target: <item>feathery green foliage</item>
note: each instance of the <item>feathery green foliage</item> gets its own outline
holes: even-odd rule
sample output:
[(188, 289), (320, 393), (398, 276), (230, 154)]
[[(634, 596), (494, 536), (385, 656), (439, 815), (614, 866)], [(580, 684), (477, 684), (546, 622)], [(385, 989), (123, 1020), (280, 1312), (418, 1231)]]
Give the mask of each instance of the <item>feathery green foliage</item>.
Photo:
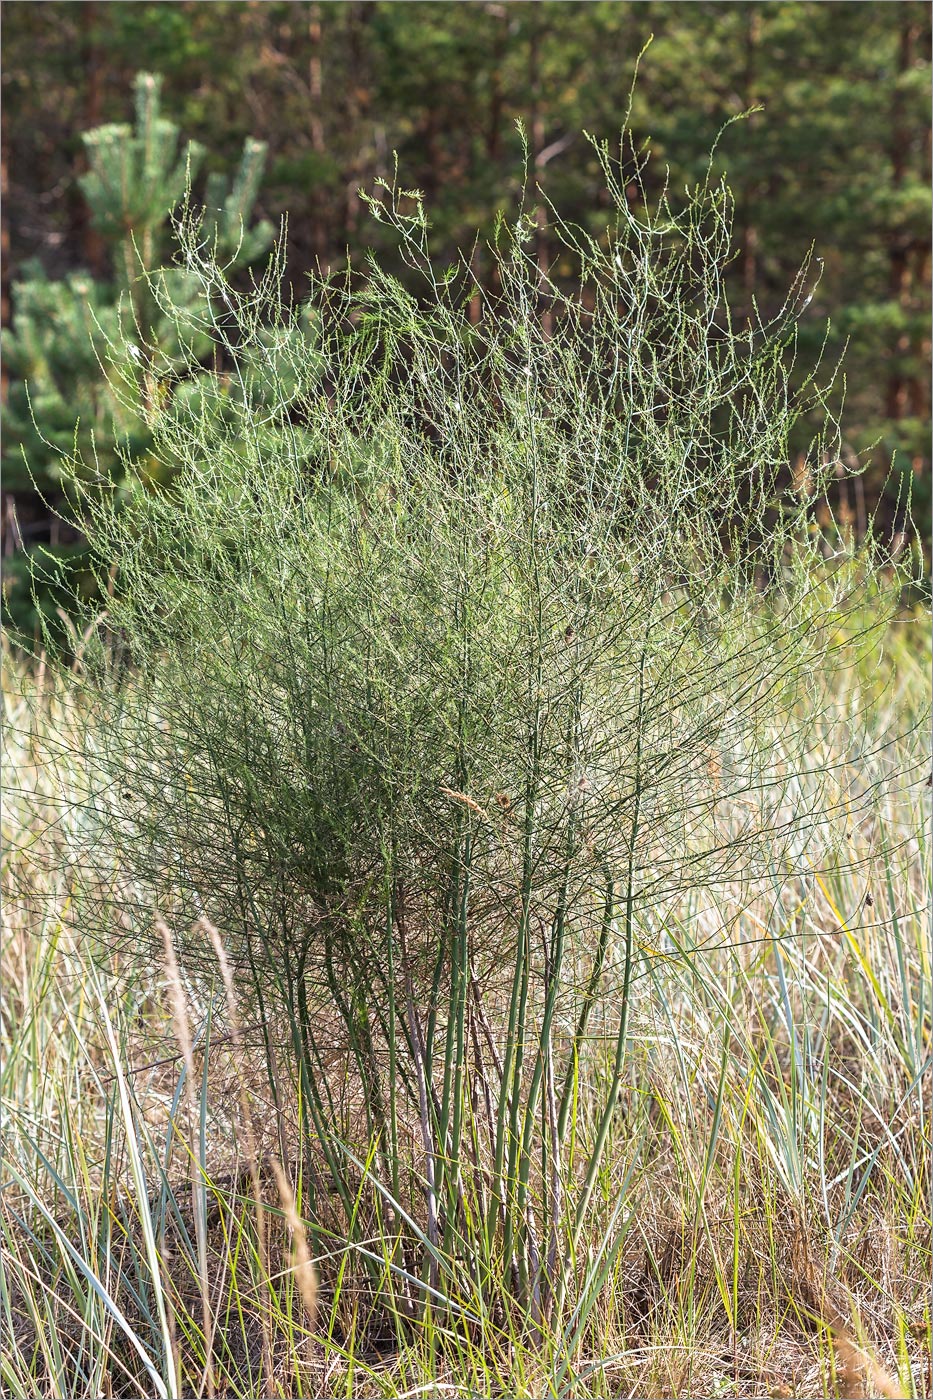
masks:
[[(140, 72), (135, 82), (135, 125), (112, 122), (84, 134), (89, 169), (79, 182), (110, 258), (110, 277), (102, 282), (87, 272), (73, 273), (63, 281), (49, 280), (38, 262), (28, 264), (15, 288), (16, 314), (13, 326), (3, 331), (3, 355), (12, 380), (3, 412), (3, 464), (5, 489), (12, 493), (35, 486), (50, 507), (57, 505), (68, 480), (63, 460), (82, 476), (125, 490), (128, 472), (134, 482), (163, 482), (167, 469), (155, 446), (149, 423), (157, 390), (149, 364), (172, 365), (177, 375), (195, 376), (212, 348), (210, 339), (178, 341), (177, 313), (200, 295), (200, 283), (176, 269), (161, 271), (172, 250), (170, 216), (198, 172), (206, 152), (194, 141), (179, 152), (179, 128), (161, 113), (159, 76)], [(31, 642), (37, 622), (54, 625), (57, 606), (68, 605), (80, 581), (86, 589), (92, 584), (81, 539), (53, 540), (50, 546), (39, 545), (14, 558), (4, 597), (10, 621)], [(267, 220), (249, 226), (265, 159), (264, 143), (247, 140), (236, 177), (230, 182), (215, 173), (207, 177), (205, 231), (229, 270), (249, 263), (269, 249), (273, 231)], [(157, 274), (169, 283), (174, 314), (165, 316), (152, 283)]]
[[(532, 212), (497, 230), (497, 295), (479, 297), (467, 265), (435, 269), (421, 196), (388, 183), (371, 212), (394, 229), (422, 296), (371, 266), (366, 282), (314, 280), (304, 323), (278, 299), (279, 258), (247, 294), (235, 292), (195, 221), (180, 229), (184, 277), (201, 292), (173, 310), (168, 277), (148, 285), (183, 346), (212, 339), (219, 367), (177, 392), (174, 360), (151, 360), (153, 445), (174, 473), (168, 490), (114, 495), (71, 474), (82, 531), (117, 584), (105, 621), (87, 634), (87, 815), (95, 859), (132, 877), (134, 898), (181, 929), (206, 918), (221, 929), (265, 1032), (270, 1085), (278, 1086), (271, 1028), (285, 1015), (310, 1219), (322, 1221), (337, 1198), (343, 1237), (366, 1267), (372, 1296), (398, 1323), (463, 1333), (487, 1316), (540, 1345), (557, 1335), (566, 1356), (578, 1345), (633, 1220), (621, 1182), (617, 1212), (582, 1294), (576, 1284), (605, 1177), (636, 1033), (650, 1009), (645, 948), (659, 946), (689, 967), (694, 956), (669, 911), (693, 900), (695, 917), (726, 889), (735, 906), (773, 889), (766, 934), (777, 949), (816, 882), (847, 866), (846, 830), (866, 823), (897, 766), (895, 739), (860, 725), (875, 696), (858, 690), (842, 716), (827, 686), (877, 647), (899, 592), (895, 557), (877, 541), (819, 529), (815, 509), (838, 470), (833, 422), (810, 444), (805, 475), (788, 474), (788, 435), (826, 393), (815, 371), (790, 393), (796, 326), (811, 285), (805, 268), (775, 320), (732, 324), (721, 273), (732, 251), (730, 194), (707, 173), (681, 213), (636, 198), (642, 163), (622, 145), (620, 162), (599, 146), (614, 219), (600, 238), (554, 220), (553, 228), (581, 269), (573, 296), (552, 285), (535, 256)], [(798, 1131), (787, 1126), (786, 1189), (801, 1187)], [(347, 1048), (348, 1078), (336, 1087), (325, 1069), (335, 1039)], [(189, 969), (214, 965), (202, 933), (181, 948)], [(99, 907), (98, 932), (113, 930), (113, 896)]]

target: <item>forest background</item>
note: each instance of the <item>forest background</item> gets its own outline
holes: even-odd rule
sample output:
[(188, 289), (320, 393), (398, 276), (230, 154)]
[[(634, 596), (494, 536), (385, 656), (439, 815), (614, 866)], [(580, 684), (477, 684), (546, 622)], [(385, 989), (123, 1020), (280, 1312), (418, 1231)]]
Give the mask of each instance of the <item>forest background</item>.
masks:
[[(930, 7), (921, 3), (627, 3), (488, 3), (316, 3), (27, 3), (3, 3), (3, 323), (17, 322), (17, 283), (39, 262), (49, 278), (108, 275), (108, 248), (78, 182), (88, 163), (82, 134), (105, 123), (130, 120), (133, 77), (141, 67), (163, 75), (162, 112), (206, 148), (209, 169), (233, 176), (248, 136), (269, 145), (254, 214), (274, 222), (288, 214), (288, 276), (299, 294), (307, 268), (337, 269), (371, 249), (384, 267), (403, 274), (388, 232), (370, 218), (358, 193), (391, 171), (395, 151), (403, 184), (424, 190), (438, 262), (466, 248), (481, 284), (493, 264), (484, 248), (499, 209), (514, 207), (521, 183), (523, 122), (535, 180), (566, 218), (594, 231), (606, 217), (598, 161), (582, 130), (603, 138), (618, 134), (638, 54), (654, 35), (640, 70), (631, 122), (636, 138), (651, 139), (655, 183), (669, 166), (672, 191), (696, 179), (725, 120), (755, 107), (762, 109), (727, 132), (716, 154), (736, 196), (739, 252), (730, 269), (733, 313), (740, 322), (758, 305), (772, 315), (811, 245), (824, 263), (800, 346), (805, 360), (829, 330), (828, 359), (846, 346), (843, 470), (867, 453), (868, 473), (840, 486), (840, 518), (860, 531), (877, 503), (890, 527), (907, 473), (920, 520), (930, 505)], [(58, 526), (29, 477), (15, 431), (4, 455), (3, 552), (14, 577), (23, 552), (58, 541)], [(563, 270), (541, 211), (538, 256), (560, 276)], [(36, 370), (16, 357), (4, 367), (4, 387)], [(66, 364), (59, 398), (69, 402)]]

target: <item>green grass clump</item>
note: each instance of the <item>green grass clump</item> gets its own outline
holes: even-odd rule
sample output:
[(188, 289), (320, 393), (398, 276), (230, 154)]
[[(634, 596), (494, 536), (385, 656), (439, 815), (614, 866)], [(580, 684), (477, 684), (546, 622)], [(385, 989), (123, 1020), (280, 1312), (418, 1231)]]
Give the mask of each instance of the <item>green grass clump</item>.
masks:
[[(220, 974), (180, 973), (192, 1050), (181, 1052), (167, 955), (143, 964), (134, 950), (153, 925), (149, 911), (131, 909), (128, 872), (88, 872), (83, 767), (69, 758), (81, 729), (73, 685), (8, 665), (4, 812), (3, 1123), (0, 1301), (4, 1313), (3, 1390), (12, 1396), (204, 1394), (209, 1366), (217, 1395), (276, 1393), (393, 1396), (442, 1385), (459, 1395), (853, 1394), (822, 1318), (835, 1315), (898, 1380), (902, 1395), (925, 1395), (931, 1343), (928, 1282), (931, 1267), (929, 825), (923, 790), (892, 792), (851, 835), (849, 860), (782, 911), (765, 889), (746, 898), (682, 896), (640, 931), (627, 1071), (562, 1317), (533, 1340), (518, 1313), (497, 1313), (498, 1287), (472, 1291), (453, 1282), (454, 1258), (440, 1271), (453, 1316), (425, 1313), (413, 1328), (399, 1288), (395, 1323), (384, 1299), (395, 1283), (392, 1225), (356, 1170), (356, 1249), (339, 1198), (329, 1192), (311, 1208), (310, 1180), (298, 1156), (302, 1108), (292, 1089), (286, 1026), (274, 1021), (275, 1083), (263, 1072), (260, 1033), (241, 1006), (236, 1031)], [(922, 712), (928, 685), (929, 650), (899, 624), (885, 651), (897, 675), (866, 727), (866, 744)], [(321, 1282), (316, 1317), (310, 1321), (295, 1286), (283, 1204), (270, 1165), (284, 1150)], [(578, 1074), (573, 1122), (585, 1133), (604, 1095), (605, 1061), (591, 1053)], [(346, 1095), (352, 1050), (335, 1036), (324, 1067), (329, 1093)], [(109, 950), (86, 939), (104, 897), (114, 902)], [(850, 713), (867, 671), (834, 691), (839, 714)], [(382, 1262), (383, 1306), (373, 1310), (372, 1255)], [(212, 1344), (206, 1345), (201, 1283), (206, 1274)]]
[[(53, 782), (21, 807), (12, 863), (68, 957), (37, 956), (23, 913), (21, 994), (9, 1092), (31, 1106), (41, 1055), (36, 988), (71, 973), (87, 1004), (88, 1026), (73, 1024), (55, 1100), (60, 1133), (26, 1107), (13, 1141), (5, 1305), (18, 1343), (8, 1376), (22, 1395), (78, 1375), (78, 1390), (152, 1384), (162, 1393), (396, 1394), (442, 1381), (461, 1394), (751, 1393), (757, 1383), (832, 1385), (884, 1344), (889, 1368), (919, 1377), (930, 1166), (922, 1094), (930, 1074), (930, 972), (922, 935), (924, 829), (912, 730), (926, 695), (909, 652), (892, 668), (889, 623), (899, 600), (898, 550), (833, 529), (826, 501), (839, 447), (816, 371), (791, 393), (794, 327), (807, 299), (806, 269), (775, 321), (733, 326), (720, 282), (732, 246), (729, 191), (706, 178), (681, 213), (628, 198), (640, 175), (599, 148), (614, 218), (600, 239), (554, 221), (581, 274), (576, 296), (559, 294), (536, 258), (530, 213), (498, 231), (496, 296), (484, 297), (463, 268), (434, 269), (420, 197), (388, 185), (372, 212), (393, 226), (424, 293), (417, 299), (374, 267), (366, 283), (315, 281), (299, 327), (277, 292), (278, 261), (248, 294), (235, 293), (192, 222), (182, 232), (188, 275), (201, 279), (203, 316), (178, 309), (179, 330), (215, 339), (217, 370), (192, 392), (167, 373), (152, 410), (155, 447), (176, 470), (170, 491), (114, 497), (80, 485), (83, 529), (113, 585), (106, 618), (90, 619), (67, 690), (41, 699), (21, 687), (23, 742), (57, 748)], [(178, 1056), (168, 1070), (152, 1044), (168, 1025), (142, 946), (167, 973)], [(67, 1355), (45, 1341), (49, 1306), (71, 1317)], [(96, 1114), (75, 1118), (66, 1107), (91, 1076)], [(808, 423), (807, 472), (786, 469)], [(307, 1248), (317, 1258), (317, 1302), (309, 1304)]]

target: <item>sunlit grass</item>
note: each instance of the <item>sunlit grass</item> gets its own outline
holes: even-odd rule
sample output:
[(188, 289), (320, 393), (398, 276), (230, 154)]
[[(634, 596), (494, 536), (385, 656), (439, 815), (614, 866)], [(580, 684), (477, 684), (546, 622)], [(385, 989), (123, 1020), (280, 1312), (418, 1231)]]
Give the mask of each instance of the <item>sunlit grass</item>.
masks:
[[(346, 1161), (359, 1244), (348, 1248), (343, 1206), (309, 1177), (310, 1162), (286, 1155), (300, 1142), (303, 1106), (283, 1068), (279, 1092), (288, 1114), (278, 1123), (247, 1025), (234, 1031), (224, 980), (138, 963), (132, 920), (106, 950), (83, 937), (84, 883), (80, 802), (70, 802), (68, 681), (30, 676), (8, 662), (4, 824), (2, 1312), (2, 1389), (15, 1396), (500, 1394), (505, 1395), (930, 1395), (931, 1004), (928, 789), (893, 790), (866, 826), (853, 830), (845, 870), (820, 875), (778, 901), (765, 887), (739, 905), (725, 893), (681, 899), (641, 920), (626, 1081), (562, 1310), (543, 1329), (504, 1304), (500, 1288), (463, 1267), (470, 1249), (437, 1250), (433, 1302), (411, 1323), (400, 1214), (427, 1249), (413, 1123), (399, 1126), (413, 1150), (393, 1181), (375, 1180), (377, 1156)], [(928, 658), (915, 638), (890, 640), (898, 672), (872, 724), (901, 726), (926, 703)], [(575, 1087), (573, 1134), (588, 1142), (606, 1068), (599, 1017)], [(299, 1226), (306, 1231), (319, 1282), (316, 1306), (303, 1300)], [(187, 1050), (176, 1034), (182, 1003), (190, 1030)], [(335, 1045), (334, 1093), (347, 1064)], [(272, 1164), (286, 1154), (284, 1191)]]

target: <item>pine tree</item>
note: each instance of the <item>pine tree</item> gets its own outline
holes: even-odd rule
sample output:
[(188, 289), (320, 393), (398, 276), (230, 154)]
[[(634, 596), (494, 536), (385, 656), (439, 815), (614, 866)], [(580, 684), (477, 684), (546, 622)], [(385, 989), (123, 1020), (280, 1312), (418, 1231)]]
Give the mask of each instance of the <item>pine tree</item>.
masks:
[[(36, 259), (26, 265), (13, 289), (15, 324), (3, 333), (4, 362), (11, 379), (3, 416), (3, 473), (9, 513), (18, 516), (12, 538), (22, 547), (7, 563), (4, 601), (13, 630), (30, 637), (81, 584), (82, 541), (61, 530), (55, 512), (62, 505), (61, 471), (64, 460), (75, 460), (85, 477), (121, 490), (129, 461), (151, 482), (163, 482), (172, 469), (153, 454), (150, 423), (155, 394), (163, 400), (173, 380), (183, 375), (188, 382), (211, 341), (193, 329), (181, 344), (178, 325), (195, 326), (200, 287), (183, 267), (170, 265), (174, 246), (172, 217), (204, 162), (205, 150), (197, 141), (181, 146), (178, 126), (161, 112), (159, 75), (140, 73), (135, 81), (135, 124), (108, 123), (83, 135), (88, 171), (78, 180), (111, 268), (107, 281), (76, 271), (63, 280), (50, 280)], [(266, 145), (247, 139), (233, 180), (212, 173), (206, 181), (202, 234), (229, 270), (248, 264), (270, 247), (273, 231), (268, 221), (250, 222), (265, 163)], [(134, 373), (127, 373), (126, 346), (133, 348)]]

